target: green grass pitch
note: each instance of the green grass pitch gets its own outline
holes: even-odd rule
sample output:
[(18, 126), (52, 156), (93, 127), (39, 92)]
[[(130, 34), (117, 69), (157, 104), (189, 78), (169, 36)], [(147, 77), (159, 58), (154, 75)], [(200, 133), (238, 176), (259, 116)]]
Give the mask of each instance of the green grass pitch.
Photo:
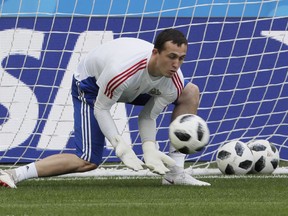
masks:
[(152, 216), (163, 215), (163, 216), (170, 215), (176, 216), (193, 215), (199, 216), (204, 215), (227, 215), (231, 216), (240, 215), (246, 216), (253, 215), (260, 216), (271, 215), (275, 216), (288, 214), (288, 175), (280, 175), (278, 176), (248, 176), (240, 177), (232, 176), (226, 177), (222, 176), (206, 177), (203, 176), (198, 178), (213, 184), (209, 187), (173, 186), (162, 186), (160, 178), (118, 178), (114, 177), (103, 179), (88, 177), (82, 178), (49, 178), (30, 180), (19, 183), (17, 189), (0, 188), (1, 199), (0, 210), (0, 215), (102, 215), (112, 215), (135, 216), (148, 215)]

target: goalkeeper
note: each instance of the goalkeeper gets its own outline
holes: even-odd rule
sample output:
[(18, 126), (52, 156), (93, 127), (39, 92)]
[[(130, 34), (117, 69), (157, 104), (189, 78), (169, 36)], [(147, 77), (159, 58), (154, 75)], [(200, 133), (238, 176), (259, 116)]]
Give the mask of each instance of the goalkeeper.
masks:
[[(171, 145), (169, 156), (158, 150), (156, 142), (156, 119), (166, 106), (173, 103), (175, 107), (172, 115), (172, 120), (179, 115), (189, 113), (195, 114), (198, 108), (199, 100), (199, 91), (197, 86), (189, 82), (185, 83), (180, 67), (184, 60), (187, 51), (188, 41), (180, 31), (173, 29), (166, 29), (158, 35), (154, 45), (141, 39), (131, 38), (120, 38), (103, 44), (87, 55), (79, 64), (72, 81), (72, 94), (74, 110), (75, 154), (57, 154), (15, 169), (5, 170), (0, 170), (0, 185), (8, 187), (15, 188), (17, 183), (30, 178), (45, 177), (78, 172), (84, 172), (92, 170), (101, 164), (103, 150), (105, 143), (105, 137), (111, 142), (116, 154), (127, 167), (137, 171), (143, 169), (143, 165), (147, 166), (152, 172), (163, 175), (162, 184), (173, 185), (190, 185), (205, 186), (211, 184), (200, 181), (185, 173), (184, 168), (185, 155), (175, 151)], [(110, 113), (110, 109), (116, 102), (123, 102), (135, 105), (144, 106), (139, 116), (138, 123), (140, 133), (145, 164), (138, 158), (132, 149), (119, 134), (114, 121)]]

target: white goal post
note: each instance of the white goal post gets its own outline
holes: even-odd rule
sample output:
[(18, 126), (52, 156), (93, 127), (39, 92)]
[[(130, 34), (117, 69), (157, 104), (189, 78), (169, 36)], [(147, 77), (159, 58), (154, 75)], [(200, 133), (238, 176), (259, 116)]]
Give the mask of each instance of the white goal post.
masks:
[[(81, 58), (95, 46), (120, 37), (137, 37), (153, 42), (158, 32), (166, 28), (175, 28), (181, 30), (187, 37), (189, 42), (187, 56), (182, 67), (185, 79), (198, 85), (201, 92), (201, 99), (198, 115), (207, 121), (211, 133), (209, 145), (200, 153), (188, 155), (186, 159), (193, 168), (201, 168), (201, 173), (208, 173), (215, 160), (217, 149), (224, 142), (236, 139), (246, 142), (255, 139), (266, 139), (274, 143), (280, 153), (281, 161), (285, 163), (288, 159), (288, 6), (288, 2), (277, 0), (188, 0), (163, 0), (159, 1), (147, 0), (102, 0), (80, 1), (55, 0), (51, 1), (41, 0), (26, 1), (18, 0), (1, 0), (0, 11), (0, 163), (11, 167), (37, 160), (56, 153), (73, 152), (73, 110), (70, 89), (72, 74)], [(119, 130), (127, 141), (131, 143), (135, 152), (142, 158), (142, 152), (137, 122), (140, 107), (122, 104), (117, 104), (111, 111)], [(168, 128), (173, 107), (169, 105), (157, 119), (157, 138), (161, 151), (169, 152)], [(111, 175), (105, 168), (112, 168), (117, 175), (127, 175), (117, 169), (124, 168), (115, 155), (108, 142), (104, 152), (103, 163), (99, 169), (100, 175)], [(151, 175), (146, 170), (142, 175)]]

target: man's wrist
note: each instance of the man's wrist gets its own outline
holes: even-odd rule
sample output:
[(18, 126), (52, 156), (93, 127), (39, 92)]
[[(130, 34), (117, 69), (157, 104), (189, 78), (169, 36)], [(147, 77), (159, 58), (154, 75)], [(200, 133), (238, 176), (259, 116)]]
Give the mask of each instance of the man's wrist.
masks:
[(146, 141), (142, 144), (142, 148), (144, 153), (149, 151), (153, 151), (157, 150), (155, 142), (151, 141)]

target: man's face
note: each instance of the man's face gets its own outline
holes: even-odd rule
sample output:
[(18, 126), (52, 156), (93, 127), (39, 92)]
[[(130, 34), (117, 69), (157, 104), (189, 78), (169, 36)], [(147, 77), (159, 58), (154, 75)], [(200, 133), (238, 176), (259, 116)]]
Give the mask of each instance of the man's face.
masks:
[(187, 45), (183, 44), (181, 46), (177, 46), (177, 44), (173, 44), (172, 41), (167, 41), (164, 45), (164, 49), (163, 49), (160, 54), (157, 49), (153, 49), (153, 54), (155, 54), (157, 59), (156, 63), (157, 73), (158, 76), (164, 76), (170, 78), (175, 74), (182, 64), (186, 55), (187, 49)]

